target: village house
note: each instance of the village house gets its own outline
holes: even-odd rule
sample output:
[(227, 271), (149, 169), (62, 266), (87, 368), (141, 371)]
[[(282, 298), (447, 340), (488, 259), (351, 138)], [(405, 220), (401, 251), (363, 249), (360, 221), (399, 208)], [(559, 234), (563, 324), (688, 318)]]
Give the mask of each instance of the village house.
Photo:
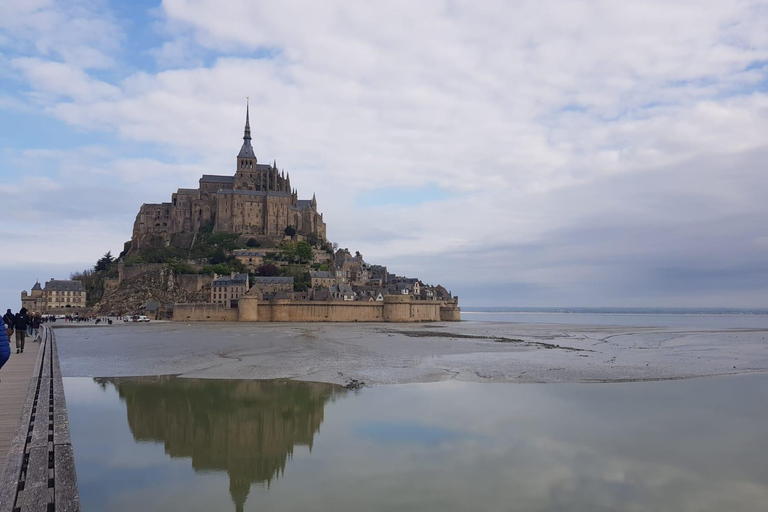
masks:
[(337, 279), (335, 273), (330, 271), (309, 271), (310, 275), (311, 285), (312, 288), (329, 287), (337, 284)]
[(25, 307), (29, 311), (39, 312), (45, 314), (54, 309), (63, 308), (82, 308), (86, 307), (86, 291), (82, 282), (75, 280), (57, 280), (52, 278), (45, 284), (45, 288), (41, 287), (40, 283), (36, 282), (29, 293), (22, 291), (21, 296), (22, 307)]
[(262, 300), (270, 300), (277, 297), (276, 296), (280, 292), (293, 294), (294, 290), (294, 278), (278, 276), (273, 277), (269, 276), (258, 276), (253, 279), (252, 286), (248, 294), (257, 297)]
[(249, 275), (246, 273), (237, 274), (233, 272), (228, 276), (215, 277), (211, 285), (211, 303), (218, 304), (224, 307), (235, 308), (238, 306), (238, 298), (248, 292), (249, 288)]
[(255, 272), (257, 267), (263, 264), (265, 253), (251, 249), (237, 249), (233, 251), (234, 258), (251, 272)]

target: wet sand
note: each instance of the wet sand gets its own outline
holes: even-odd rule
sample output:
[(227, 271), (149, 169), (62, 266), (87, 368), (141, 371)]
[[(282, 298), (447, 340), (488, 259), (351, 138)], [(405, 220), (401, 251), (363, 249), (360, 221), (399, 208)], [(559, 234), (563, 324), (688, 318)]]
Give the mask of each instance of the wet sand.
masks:
[(671, 328), (525, 324), (478, 322), (426, 324), (166, 323), (148, 323), (56, 328), (63, 376), (71, 377), (105, 377), (173, 374), (191, 378), (248, 379), (271, 379), (280, 378), (344, 384), (355, 378), (371, 385), (454, 380), (481, 382), (543, 383), (552, 382), (614, 382), (681, 379), (708, 376), (768, 372), (768, 329), (726, 329), (712, 330)]

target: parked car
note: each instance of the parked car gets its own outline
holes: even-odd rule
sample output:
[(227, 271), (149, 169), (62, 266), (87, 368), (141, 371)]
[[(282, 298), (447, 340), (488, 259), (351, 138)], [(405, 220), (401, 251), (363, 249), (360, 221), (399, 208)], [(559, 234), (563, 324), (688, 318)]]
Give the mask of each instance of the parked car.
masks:
[(147, 316), (143, 315), (132, 315), (132, 316), (124, 318), (124, 322), (149, 322), (150, 320)]

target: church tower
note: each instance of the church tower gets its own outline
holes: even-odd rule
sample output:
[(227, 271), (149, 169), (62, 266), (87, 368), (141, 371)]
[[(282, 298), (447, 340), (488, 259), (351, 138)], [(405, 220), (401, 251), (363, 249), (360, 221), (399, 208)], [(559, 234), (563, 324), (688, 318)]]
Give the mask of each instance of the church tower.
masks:
[(249, 105), (247, 101), (246, 118), (245, 128), (244, 131), (243, 144), (237, 157), (238, 172), (243, 171), (252, 171), (256, 169), (257, 159), (251, 144), (251, 134), (249, 120)]

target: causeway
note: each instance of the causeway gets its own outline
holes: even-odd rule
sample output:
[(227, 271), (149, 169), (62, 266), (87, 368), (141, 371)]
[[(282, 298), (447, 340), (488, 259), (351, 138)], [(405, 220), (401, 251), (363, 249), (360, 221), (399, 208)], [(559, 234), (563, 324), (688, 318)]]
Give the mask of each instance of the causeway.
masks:
[[(32, 343), (28, 344), (24, 354), (12, 355), (18, 358), (17, 368), (11, 367), (19, 374), (11, 380), (10, 372), (2, 372), (0, 385), (3, 393), (3, 410), (9, 404), (8, 418), (3, 417), (2, 441), (3, 453), (7, 452), (0, 479), (0, 512), (80, 512), (79, 496), (62, 380), (54, 331), (49, 325), (43, 325), (42, 330), (42, 341), (37, 348)], [(8, 423), (13, 424), (13, 412), (16, 411), (15, 426), (8, 444)], [(9, 390), (11, 385), (16, 386), (13, 393)], [(36, 351), (34, 358), (30, 358), (33, 353), (33, 347)], [(26, 372), (22, 367), (26, 363)]]

